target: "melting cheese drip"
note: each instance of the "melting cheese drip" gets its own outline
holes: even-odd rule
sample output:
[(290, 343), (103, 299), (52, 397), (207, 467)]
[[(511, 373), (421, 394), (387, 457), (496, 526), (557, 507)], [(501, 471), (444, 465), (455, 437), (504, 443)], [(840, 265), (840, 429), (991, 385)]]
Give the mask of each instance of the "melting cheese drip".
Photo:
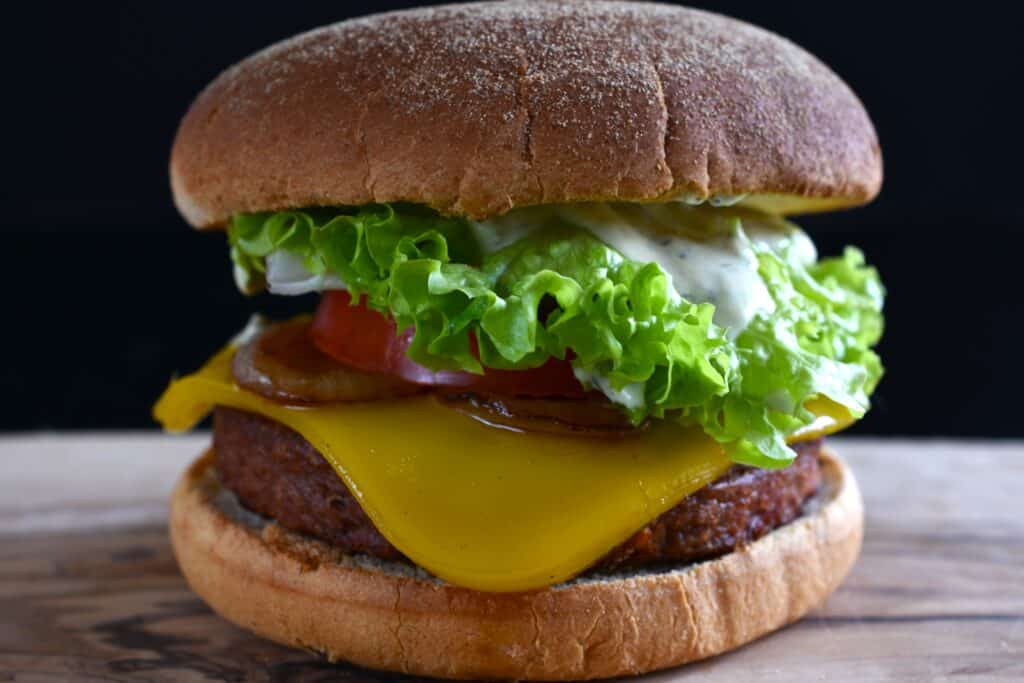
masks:
[[(657, 516), (721, 475), (730, 465), (720, 446), (699, 431), (661, 422), (638, 435), (614, 440), (513, 432), (487, 427), (425, 397), (300, 408), (280, 405), (237, 387), (229, 368), (234, 351), (229, 346), (198, 372), (173, 382), (154, 408), (155, 417), (169, 431), (189, 430), (217, 404), (261, 414), (294, 429), (319, 450), (352, 492), (383, 536), (418, 565), (453, 584), (484, 591), (520, 591), (541, 588), (574, 577)], [(793, 439), (807, 439), (842, 428), (852, 420), (827, 401), (810, 407), (822, 418)]]

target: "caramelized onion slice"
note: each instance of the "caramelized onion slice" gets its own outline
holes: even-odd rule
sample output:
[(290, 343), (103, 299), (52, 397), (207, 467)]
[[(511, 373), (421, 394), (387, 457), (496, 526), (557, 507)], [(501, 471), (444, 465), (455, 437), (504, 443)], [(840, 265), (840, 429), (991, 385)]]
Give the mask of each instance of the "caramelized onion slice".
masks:
[(511, 397), (473, 393), (440, 395), (438, 399), (450, 408), (490, 425), (514, 430), (578, 436), (606, 437), (611, 436), (626, 436), (637, 433), (646, 427), (646, 423), (636, 426), (632, 424), (627, 415), (601, 395), (589, 394), (583, 399), (554, 399)]
[(395, 376), (354, 370), (325, 355), (311, 341), (308, 320), (295, 320), (272, 326), (239, 349), (234, 356), (232, 368), (235, 379), (239, 386), (280, 403), (304, 405), (392, 398), (419, 393), (422, 389)]

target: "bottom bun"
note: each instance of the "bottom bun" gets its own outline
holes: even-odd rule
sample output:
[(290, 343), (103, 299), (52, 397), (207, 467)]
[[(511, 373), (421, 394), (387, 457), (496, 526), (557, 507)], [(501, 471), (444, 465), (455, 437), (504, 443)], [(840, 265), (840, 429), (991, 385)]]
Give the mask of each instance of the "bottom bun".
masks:
[(682, 664), (729, 651), (800, 618), (835, 590), (855, 561), (862, 541), (863, 513), (859, 489), (850, 471), (833, 453), (822, 450), (823, 488), (800, 518), (741, 549), (717, 559), (690, 565), (607, 575), (589, 575), (547, 589), (517, 594), (487, 593), (451, 586), (405, 563), (390, 563), (341, 553), (325, 543), (296, 535), (242, 509), (232, 494), (217, 484), (211, 451), (196, 461), (183, 476), (171, 499), (170, 531), (175, 554), (188, 583), (212, 608), (227, 619), (269, 639), (368, 667), (434, 677), (539, 680), (579, 680), (637, 674)]

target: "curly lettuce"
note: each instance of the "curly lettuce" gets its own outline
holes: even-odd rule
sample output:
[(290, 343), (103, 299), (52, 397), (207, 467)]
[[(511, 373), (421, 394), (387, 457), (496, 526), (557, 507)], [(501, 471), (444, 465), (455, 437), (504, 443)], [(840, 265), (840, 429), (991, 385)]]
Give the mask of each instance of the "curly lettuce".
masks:
[(247, 279), (256, 280), (265, 272), (266, 257), (281, 250), (299, 259), (313, 275), (338, 275), (352, 295), (416, 332), (407, 355), (427, 368), (482, 372), (484, 368), (527, 369), (569, 355), (579, 377), (603, 377), (614, 389), (642, 385), (644, 402), (627, 408), (634, 422), (653, 416), (698, 426), (723, 445), (733, 461), (761, 467), (783, 467), (795, 457), (784, 437), (815, 419), (803, 404), (812, 397), (826, 396), (859, 418), (869, 407), (869, 398), (883, 371), (873, 347), (881, 337), (883, 290), (877, 274), (856, 248), (809, 265), (783, 251), (754, 243), (758, 271), (775, 305), (775, 311), (759, 313), (733, 340), (713, 321), (714, 305), (682, 300), (659, 265), (632, 261), (582, 228), (566, 225), (530, 234), (493, 253), (484, 254), (467, 222), (416, 207), (376, 205), (349, 209), (316, 209), (235, 216), (229, 231), (232, 259)]

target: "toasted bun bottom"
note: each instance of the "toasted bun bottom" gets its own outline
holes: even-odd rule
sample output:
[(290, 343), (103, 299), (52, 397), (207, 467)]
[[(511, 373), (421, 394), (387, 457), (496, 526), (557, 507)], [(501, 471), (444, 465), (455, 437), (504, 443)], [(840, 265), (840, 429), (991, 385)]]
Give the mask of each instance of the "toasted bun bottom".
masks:
[(637, 674), (682, 664), (729, 651), (800, 618), (834, 591), (854, 563), (861, 545), (863, 518), (861, 496), (851, 472), (833, 453), (822, 452), (824, 488), (806, 515), (748, 546), (715, 560), (673, 569), (585, 577), (543, 590), (516, 594), (492, 594), (451, 586), (409, 566), (343, 555), (326, 544), (287, 532), (239, 508), (212, 473), (212, 451), (197, 460), (182, 477), (171, 500), (170, 531), (176, 557), (189, 584), (212, 608), (227, 619), (276, 642), (316, 651), (333, 660), (345, 660), (367, 667), (436, 677), (542, 680), (578, 680)]

